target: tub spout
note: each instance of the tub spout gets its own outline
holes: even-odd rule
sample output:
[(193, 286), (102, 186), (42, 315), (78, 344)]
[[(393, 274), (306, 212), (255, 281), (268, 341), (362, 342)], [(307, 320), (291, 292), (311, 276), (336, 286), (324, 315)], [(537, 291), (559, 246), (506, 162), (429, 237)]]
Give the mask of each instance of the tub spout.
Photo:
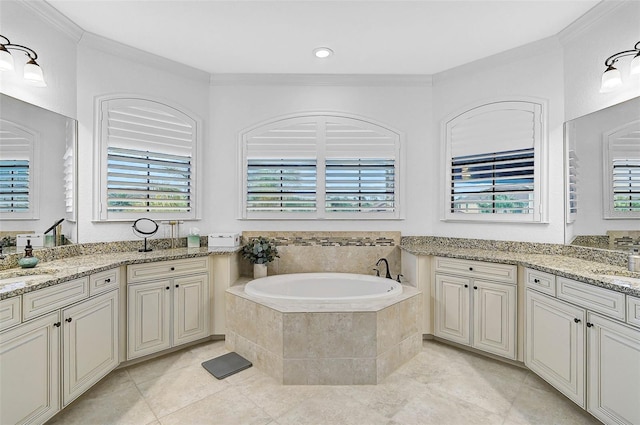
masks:
[(385, 277), (391, 279), (393, 279), (390, 272), (388, 262), (386, 258), (381, 258), (377, 261), (376, 266), (379, 267), (381, 263), (384, 263), (386, 267), (386, 273)]

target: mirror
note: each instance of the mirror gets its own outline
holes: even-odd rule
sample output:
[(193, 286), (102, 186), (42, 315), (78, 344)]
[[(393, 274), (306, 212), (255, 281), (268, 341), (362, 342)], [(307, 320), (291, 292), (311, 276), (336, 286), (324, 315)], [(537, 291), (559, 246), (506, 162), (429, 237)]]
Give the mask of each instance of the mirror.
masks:
[[(52, 230), (47, 237), (36, 238), (39, 243), (34, 248), (44, 245), (46, 239), (50, 245), (62, 244), (77, 241), (77, 191), (76, 187), (77, 169), (77, 124), (75, 120), (6, 95), (0, 93), (0, 238), (5, 247), (15, 245), (16, 234), (33, 233), (43, 233), (50, 228), (59, 231), (53, 239)], [(52, 226), (61, 219), (65, 220), (58, 226)], [(10, 253), (11, 249), (4, 248), (4, 253)]]
[[(619, 133), (622, 129), (634, 127), (640, 119), (640, 96), (602, 110), (578, 118), (565, 123), (565, 197), (566, 201), (565, 214), (566, 218), (565, 243), (570, 243), (608, 249), (629, 250), (631, 244), (640, 243), (640, 219), (623, 214), (614, 218), (607, 208), (611, 206), (609, 186), (606, 182), (605, 169), (610, 173), (610, 164), (604, 164), (610, 148), (611, 135)], [(640, 136), (631, 131), (626, 133), (624, 138), (629, 152), (635, 152), (631, 156), (640, 158)], [(610, 241), (607, 232), (613, 236)], [(615, 238), (623, 242), (614, 241)]]

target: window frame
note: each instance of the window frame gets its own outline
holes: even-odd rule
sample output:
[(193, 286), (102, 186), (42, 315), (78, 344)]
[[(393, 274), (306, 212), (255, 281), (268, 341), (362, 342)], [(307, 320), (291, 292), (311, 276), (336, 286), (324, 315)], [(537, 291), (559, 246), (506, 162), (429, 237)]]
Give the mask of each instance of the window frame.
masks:
[[(94, 128), (95, 138), (98, 142), (94, 160), (97, 165), (95, 169), (94, 190), (94, 221), (101, 222), (112, 222), (131, 221), (144, 216), (158, 221), (165, 220), (201, 220), (201, 213), (202, 169), (201, 165), (202, 157), (202, 120), (195, 114), (183, 107), (165, 99), (144, 96), (120, 94), (97, 97), (95, 101), (95, 123)], [(144, 105), (155, 108), (160, 111), (164, 110), (174, 118), (178, 117), (190, 121), (192, 125), (192, 136), (190, 152), (192, 161), (190, 183), (191, 187), (190, 212), (109, 212), (107, 206), (107, 190), (108, 152), (109, 142), (106, 136), (106, 125), (103, 121), (106, 117), (109, 105), (113, 101), (117, 102)], [(138, 145), (133, 145), (130, 149), (141, 150)], [(164, 154), (165, 151), (149, 151)]]
[(619, 141), (619, 138), (623, 138), (630, 133), (634, 133), (640, 131), (640, 120), (636, 120), (614, 129), (603, 133), (603, 201), (603, 216), (605, 220), (626, 219), (640, 219), (640, 211), (617, 211), (614, 207), (613, 172), (613, 159), (617, 152), (629, 159), (640, 160), (640, 153), (635, 145), (638, 141), (631, 140)]
[[(473, 104), (445, 118), (441, 123), (441, 140), (444, 145), (441, 153), (443, 172), (441, 188), (441, 221), (462, 222), (492, 222), (534, 224), (548, 222), (547, 146), (547, 112), (546, 101), (537, 98), (525, 97), (517, 98), (500, 98), (487, 100)], [(534, 132), (533, 144), (534, 152), (534, 167), (533, 214), (513, 214), (491, 213), (467, 214), (451, 212), (452, 162), (451, 129), (459, 120), (469, 118), (483, 113), (510, 109), (521, 110), (531, 110), (534, 114), (534, 128), (538, 131)], [(508, 151), (504, 150), (496, 153)], [(484, 152), (488, 154), (493, 152)]]
[[(404, 219), (403, 212), (401, 191), (403, 179), (403, 152), (401, 148), (404, 138), (402, 133), (383, 124), (355, 115), (332, 112), (307, 112), (279, 117), (256, 125), (242, 131), (239, 136), (238, 153), (239, 162), (238, 191), (239, 195), (238, 206), (238, 219), (243, 220), (393, 220)], [(316, 161), (316, 211), (303, 213), (283, 212), (273, 212), (251, 213), (247, 211), (247, 169), (248, 165), (247, 146), (249, 138), (258, 132), (270, 129), (276, 129), (288, 122), (292, 123), (305, 121), (316, 120), (317, 130), (316, 145), (314, 157)], [(393, 212), (327, 212), (326, 207), (326, 161), (328, 157), (325, 130), (328, 119), (348, 123), (357, 124), (380, 131), (394, 139), (393, 158), (379, 158), (394, 160), (395, 207)], [(357, 159), (354, 152), (346, 150), (345, 155), (350, 159)], [(332, 159), (337, 159), (335, 154), (330, 154)], [(296, 159), (293, 154), (287, 158)]]
[(39, 144), (40, 136), (38, 132), (34, 130), (12, 121), (4, 119), (0, 119), (0, 127), (13, 127), (17, 132), (21, 133), (24, 138), (28, 140), (29, 148), (28, 147), (29, 155), (29, 207), (27, 211), (0, 212), (0, 219), (5, 220), (35, 220), (39, 219), (40, 181), (40, 164), (39, 160), (40, 153)]

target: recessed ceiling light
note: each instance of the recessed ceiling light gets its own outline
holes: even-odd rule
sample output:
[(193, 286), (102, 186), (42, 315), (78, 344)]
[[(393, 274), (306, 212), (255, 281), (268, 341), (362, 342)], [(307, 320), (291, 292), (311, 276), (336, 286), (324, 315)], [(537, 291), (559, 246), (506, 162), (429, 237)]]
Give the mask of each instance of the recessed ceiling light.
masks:
[(330, 48), (324, 47), (318, 47), (313, 50), (313, 54), (318, 58), (322, 59), (327, 58), (333, 54), (333, 52)]

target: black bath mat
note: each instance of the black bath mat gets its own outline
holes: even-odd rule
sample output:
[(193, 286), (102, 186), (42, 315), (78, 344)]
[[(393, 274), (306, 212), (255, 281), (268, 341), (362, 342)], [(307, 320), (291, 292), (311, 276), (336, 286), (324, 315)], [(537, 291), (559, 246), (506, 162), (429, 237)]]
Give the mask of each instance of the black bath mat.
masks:
[(208, 372), (218, 379), (222, 379), (246, 369), (252, 366), (252, 363), (243, 357), (234, 352), (231, 352), (210, 360), (203, 362), (202, 365)]

